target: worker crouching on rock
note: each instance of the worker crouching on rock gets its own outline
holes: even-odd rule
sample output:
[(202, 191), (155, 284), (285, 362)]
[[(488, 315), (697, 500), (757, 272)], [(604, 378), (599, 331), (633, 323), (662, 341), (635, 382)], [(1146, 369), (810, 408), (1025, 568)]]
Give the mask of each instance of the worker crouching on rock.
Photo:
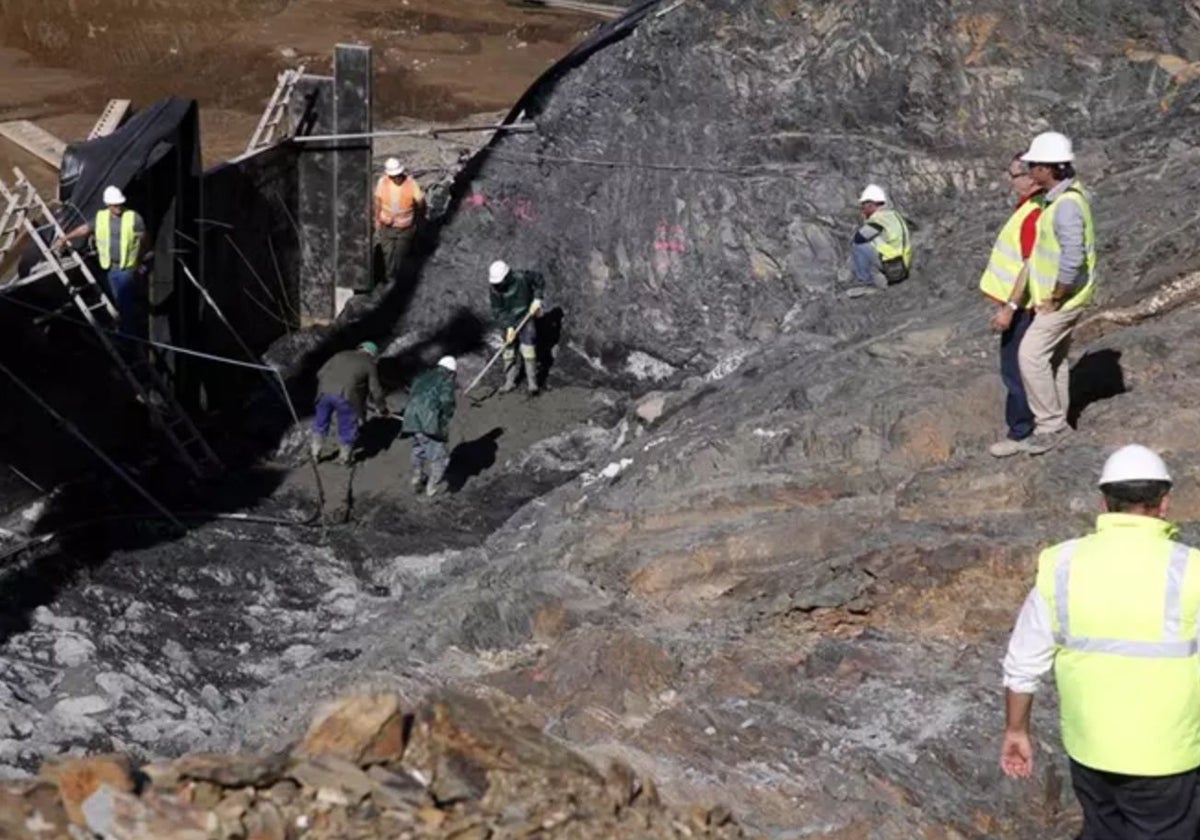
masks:
[(449, 425), (455, 412), (457, 364), (455, 357), (445, 356), (439, 360), (436, 367), (422, 374), (414, 381), (404, 413), (402, 435), (413, 437), (411, 488), (418, 493), (424, 488), (426, 496), (432, 497), (438, 494), (449, 460), (446, 444), (448, 439)]
[(311, 450), (314, 458), (320, 458), (334, 415), (337, 419), (339, 446), (339, 463), (345, 465), (351, 464), (359, 426), (366, 416), (366, 405), (368, 392), (378, 411), (387, 415), (389, 411), (378, 376), (377, 367), (378, 345), (367, 340), (354, 350), (342, 351), (332, 356), (318, 371), (318, 396), (312, 432)]
[(852, 244), (852, 265), (854, 284), (847, 292), (848, 297), (859, 297), (907, 279), (913, 258), (913, 249), (908, 226), (901, 214), (889, 206), (889, 200), (884, 190), (876, 184), (866, 186), (860, 197), (863, 224), (857, 229)]
[(1070, 760), (1073, 785), (1085, 818), (1080, 840), (1192, 840), (1200, 836), (1200, 664), (1197, 654), (1200, 605), (1200, 553), (1174, 539), (1178, 530), (1166, 520), (1172, 480), (1160, 456), (1144, 447), (1131, 444), (1107, 459), (1101, 476), (1102, 510), (1095, 533), (1049, 547), (1038, 558), (1036, 583), (1019, 614), (1004, 663), (1007, 720), (1001, 759), (1002, 770), (1012, 778), (1029, 778), (1033, 770), (1030, 713), (1039, 678), (1053, 666), (1060, 700), (1062, 740)]
[(489, 267), (489, 275), (491, 308), (494, 319), (504, 332), (504, 350), (502, 355), (505, 371), (505, 380), (500, 392), (506, 393), (515, 389), (520, 378), (522, 365), (517, 361), (514, 344), (518, 344), (529, 394), (539, 393), (536, 346), (537, 335), (535, 321), (543, 309), (544, 280), (539, 273), (531, 271), (513, 271), (507, 263), (498, 260)]

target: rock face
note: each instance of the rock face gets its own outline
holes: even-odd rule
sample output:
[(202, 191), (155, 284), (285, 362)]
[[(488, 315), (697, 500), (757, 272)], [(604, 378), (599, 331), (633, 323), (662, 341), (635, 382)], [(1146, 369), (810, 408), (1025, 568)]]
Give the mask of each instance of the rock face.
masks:
[[(588, 789), (634, 790), (633, 775), (657, 778), (668, 801), (726, 802), (751, 829), (815, 838), (1069, 838), (1076, 823), (1049, 695), (1037, 703), (1038, 773), (1028, 785), (1003, 780), (996, 763), (1000, 716), (998, 659), (1041, 545), (1086, 531), (1095, 511), (1094, 478), (1107, 450), (1133, 439), (1163, 451), (1178, 481), (1174, 509), (1187, 541), (1200, 542), (1198, 254), (1189, 208), (1198, 183), (1194, 9), (1179, 2), (1037, 3), (763, 0), (689, 0), (568, 75), (541, 100), (538, 134), (501, 140), (460, 202), (424, 272), (407, 320), (420, 329), (485, 300), (482, 274), (500, 246), (512, 263), (544, 265), (565, 314), (558, 375), (660, 380), (655, 393), (615, 409), (604, 428), (576, 429), (535, 445), (445, 513), (397, 516), (398, 503), (382, 501), (352, 527), (317, 532), (210, 522), (180, 542), (133, 542), (87, 579), (72, 583), (5, 641), (0, 762), (14, 772), (35, 769), (39, 750), (74, 747), (170, 755), (200, 745), (276, 755), (304, 735), (311, 708), (346, 691), (434, 698), (448, 686), (520, 707), (531, 723), (493, 750), (493, 716), (469, 702), (431, 703), (405, 738), (402, 766), (420, 773), (419, 790), (392, 766), (394, 737), (371, 768), (358, 764), (378, 745), (348, 722), (315, 729), (338, 748), (298, 770), (325, 806), (381, 796), (431, 831), (472, 830), (469, 803), (548, 801), (509, 783), (513, 762)], [(1102, 292), (1072, 354), (1074, 436), (1041, 459), (991, 460), (985, 446), (1004, 432), (995, 345), (974, 283), (1008, 205), (1003, 165), (1033, 132), (1053, 126), (1077, 137), (1080, 175), (1096, 192)], [(907, 283), (861, 301), (833, 294), (858, 189), (878, 179), (918, 223), (918, 268)], [(536, 500), (508, 490), (524, 462), (556, 476)], [(211, 811), (228, 798), (212, 775), (196, 775), (192, 804)], [(583, 824), (579, 836), (622, 836), (626, 823)], [(289, 776), (268, 788), (275, 809), (302, 784)], [(26, 779), (20, 796), (46, 796), (46, 785)], [(395, 724), (386, 704), (360, 716)], [(671, 837), (675, 820), (635, 835)], [(516, 819), (558, 819), (518, 808)], [(350, 787), (321, 782), (341, 772)]]
[[(674, 372), (705, 372), (787, 332), (836, 337), (897, 324), (942, 298), (960, 298), (979, 275), (984, 245), (1008, 212), (1004, 163), (1037, 132), (1053, 126), (1076, 138), (1082, 177), (1100, 191), (1106, 278), (1124, 290), (1138, 279), (1160, 281), (1179, 271), (1184, 243), (1167, 206), (1118, 207), (1114, 197), (1136, 187), (1139, 172), (1169, 192), (1183, 184), (1166, 173), (1193, 155), (1194, 128), (1186, 125), (1191, 93), (1187, 58), (1198, 28), (1182, 2), (1094, 4), (943, 0), (915, 5), (899, 0), (841, 3), (806, 0), (708, 0), (647, 17), (631, 37), (599, 53), (543, 94), (531, 114), (539, 130), (500, 138), (469, 185), (423, 276), (407, 320), (433, 329), (453, 304), (484, 310), (486, 265), (496, 257), (545, 269), (550, 281), (549, 303), (565, 306), (563, 359), (616, 376), (669, 379)], [(898, 207), (916, 222), (917, 265), (913, 282), (883, 312), (830, 305), (857, 212), (855, 200), (868, 180), (885, 184)], [(1159, 233), (1169, 239), (1149, 249), (1116, 244), (1152, 241)]]

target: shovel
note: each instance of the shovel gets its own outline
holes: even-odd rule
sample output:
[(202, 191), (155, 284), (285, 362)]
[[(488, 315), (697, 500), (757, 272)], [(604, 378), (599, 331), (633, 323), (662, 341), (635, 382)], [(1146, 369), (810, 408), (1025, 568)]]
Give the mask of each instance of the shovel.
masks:
[[(475, 388), (492, 367), (501, 357), (504, 351), (509, 347), (512, 342), (506, 340), (491, 358), (487, 364), (462, 393), (466, 396), (471, 390)], [(529, 320), (532, 316), (532, 313), (527, 313), (514, 330), (513, 335), (515, 340)], [(479, 402), (472, 400), (477, 404)]]

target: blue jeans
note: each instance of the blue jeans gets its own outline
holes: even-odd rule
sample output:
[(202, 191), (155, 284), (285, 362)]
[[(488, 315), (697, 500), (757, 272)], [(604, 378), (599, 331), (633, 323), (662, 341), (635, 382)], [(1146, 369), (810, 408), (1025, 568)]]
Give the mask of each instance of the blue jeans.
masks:
[(1018, 358), (1020, 344), (1034, 317), (1033, 310), (1022, 309), (1014, 313), (1010, 327), (1000, 337), (1000, 367), (1002, 380), (1007, 390), (1005, 412), (1009, 438), (1013, 440), (1022, 440), (1034, 432), (1034, 417), (1027, 398), (1021, 376)]
[(137, 314), (136, 285), (137, 274), (135, 269), (124, 269), (110, 268), (107, 274), (108, 288), (119, 314), (119, 331), (123, 334), (141, 338), (143, 331), (139, 329)]
[(430, 482), (436, 484), (444, 475), (449, 459), (445, 443), (422, 433), (415, 433), (413, 437), (413, 445), (411, 459), (413, 477), (419, 476), (428, 478)]
[(879, 254), (875, 247), (869, 243), (852, 243), (852, 263), (854, 280), (859, 284), (874, 285), (876, 274), (882, 271)]
[(336, 395), (324, 394), (319, 397), (313, 423), (313, 432), (321, 437), (326, 437), (329, 433), (333, 416), (337, 416), (338, 433), (339, 443), (352, 447), (356, 439), (358, 428), (358, 418), (356, 410), (346, 398)]

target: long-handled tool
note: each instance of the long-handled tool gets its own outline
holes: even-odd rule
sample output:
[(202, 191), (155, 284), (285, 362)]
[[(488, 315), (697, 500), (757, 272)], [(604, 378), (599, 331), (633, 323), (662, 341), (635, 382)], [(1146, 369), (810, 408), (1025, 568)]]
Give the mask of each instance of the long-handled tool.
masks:
[(511, 341), (507, 340), (503, 343), (500, 349), (496, 352), (483, 369), (467, 387), (462, 393), (465, 395), (475, 388), (495, 363), (512, 343), (516, 341), (522, 330), (529, 320), (534, 314), (529, 311), (516, 327), (512, 333), (513, 337)]

